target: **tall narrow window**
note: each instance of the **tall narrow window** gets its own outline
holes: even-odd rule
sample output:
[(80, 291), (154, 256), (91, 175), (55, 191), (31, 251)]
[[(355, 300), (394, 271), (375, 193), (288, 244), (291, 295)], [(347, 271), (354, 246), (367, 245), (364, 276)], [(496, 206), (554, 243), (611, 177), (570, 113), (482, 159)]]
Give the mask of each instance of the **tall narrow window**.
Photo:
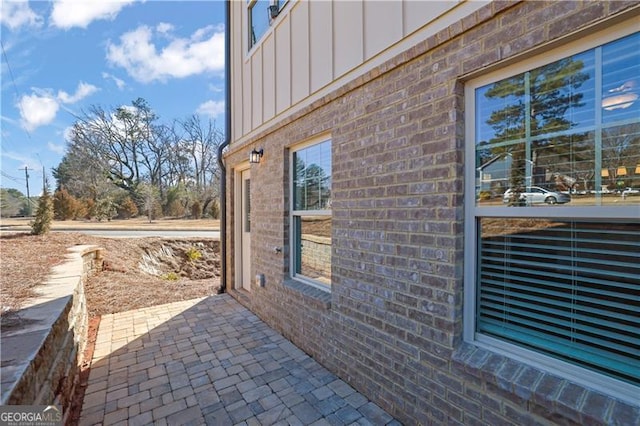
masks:
[(323, 289), (330, 289), (331, 283), (331, 226), (332, 222), (331, 205), (331, 140), (327, 140), (295, 149), (292, 153), (292, 265), (293, 276)]
[(245, 187), (244, 190), (245, 199), (244, 224), (244, 232), (250, 232), (251, 224), (251, 208), (250, 185), (250, 179), (246, 179), (244, 182)]

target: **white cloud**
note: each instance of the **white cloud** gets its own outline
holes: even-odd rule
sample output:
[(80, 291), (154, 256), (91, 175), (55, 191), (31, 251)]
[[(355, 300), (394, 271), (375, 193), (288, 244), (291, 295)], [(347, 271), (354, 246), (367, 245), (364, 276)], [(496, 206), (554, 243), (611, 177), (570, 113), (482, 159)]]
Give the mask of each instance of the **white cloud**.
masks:
[(86, 0), (59, 0), (54, 2), (51, 17), (51, 25), (57, 27), (64, 29), (69, 29), (75, 27), (87, 28), (94, 20), (113, 20), (122, 8), (134, 2), (134, 0), (112, 0), (108, 1), (96, 0), (92, 1)]
[(157, 32), (162, 34), (166, 33), (170, 33), (172, 30), (173, 32), (174, 26), (172, 25), (173, 24), (161, 22), (163, 23), (159, 23), (156, 27)]
[(102, 76), (104, 79), (111, 80), (115, 83), (119, 90), (123, 90), (125, 88), (126, 84), (123, 80), (111, 74), (104, 72), (103, 71)]
[(68, 104), (75, 103), (94, 93), (99, 90), (96, 86), (83, 82), (80, 82), (74, 94), (70, 96), (67, 92), (60, 90), (56, 96), (48, 89), (32, 88), (33, 93), (30, 95), (23, 95), (18, 101), (17, 106), (20, 112), (21, 120), (21, 126), (28, 131), (32, 131), (38, 127), (49, 124), (54, 120), (59, 109), (64, 104)]
[(62, 133), (63, 139), (66, 141), (71, 141), (73, 126), (69, 126), (65, 128)]
[(13, 161), (21, 163), (21, 166), (17, 167), (20, 169), (24, 169), (24, 167), (31, 169), (37, 169), (36, 162), (35, 160), (31, 158), (26, 156), (22, 153), (11, 151), (3, 150), (1, 156)]
[(70, 95), (63, 91), (58, 91), (58, 100), (65, 104), (70, 104), (75, 103), (94, 93), (99, 90), (96, 86), (83, 82), (79, 82), (78, 86), (74, 95)]
[(38, 27), (42, 25), (43, 19), (30, 8), (27, 1), (2, 1), (0, 5), (0, 22), (4, 25), (12, 30), (14, 30), (22, 26), (34, 27)]
[(53, 152), (61, 155), (64, 154), (65, 150), (65, 145), (61, 144), (55, 144), (51, 142), (48, 142), (47, 145), (48, 149)]
[[(138, 81), (147, 83), (158, 80), (165, 81), (170, 78), (181, 78), (208, 72), (222, 71), (224, 67), (224, 32), (222, 27), (209, 26), (198, 30), (189, 38), (171, 38), (169, 44), (163, 47), (157, 47), (154, 43), (154, 36), (161, 35), (166, 38), (170, 33), (160, 32), (156, 27), (155, 34), (153, 29), (147, 26), (141, 26), (136, 29), (121, 36), (118, 44), (109, 41), (107, 47), (107, 60), (113, 65), (124, 68), (128, 74)], [(163, 31), (168, 30), (167, 26), (161, 26)]]
[(224, 92), (224, 86), (217, 85), (213, 84), (209, 84), (208, 87), (209, 90), (214, 93), (220, 93)]
[(216, 101), (210, 100), (205, 102), (198, 107), (197, 112), (202, 115), (208, 116), (212, 118), (215, 118), (225, 113), (225, 101)]
[(23, 95), (18, 102), (18, 106), (20, 113), (22, 127), (28, 131), (32, 131), (38, 127), (44, 125), (51, 123), (55, 119), (59, 106), (58, 102), (54, 97), (45, 94), (43, 95), (34, 94), (32, 95)]

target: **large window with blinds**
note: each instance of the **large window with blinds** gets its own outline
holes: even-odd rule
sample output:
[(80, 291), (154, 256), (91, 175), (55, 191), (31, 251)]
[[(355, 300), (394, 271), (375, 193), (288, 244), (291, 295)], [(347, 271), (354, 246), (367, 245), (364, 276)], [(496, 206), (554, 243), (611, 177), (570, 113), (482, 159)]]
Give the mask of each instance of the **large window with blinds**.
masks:
[(466, 163), (466, 258), (465, 338), (479, 345), (528, 360), (537, 365), (625, 398), (640, 391), (640, 35), (632, 25), (623, 25), (603, 34), (593, 35), (555, 51), (469, 82), (466, 87), (467, 123), (467, 156), (476, 160)]

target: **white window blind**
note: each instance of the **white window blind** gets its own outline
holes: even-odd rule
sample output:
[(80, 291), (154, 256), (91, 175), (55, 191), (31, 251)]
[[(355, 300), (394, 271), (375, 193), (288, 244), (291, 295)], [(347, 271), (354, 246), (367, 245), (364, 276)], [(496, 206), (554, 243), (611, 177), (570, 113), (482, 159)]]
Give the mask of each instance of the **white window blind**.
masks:
[(499, 233), (479, 230), (479, 245), (477, 315), (477, 331), (515, 343), (634, 384), (640, 384), (640, 223), (609, 223), (603, 228), (602, 222), (574, 221), (549, 223), (540, 228), (506, 230)]

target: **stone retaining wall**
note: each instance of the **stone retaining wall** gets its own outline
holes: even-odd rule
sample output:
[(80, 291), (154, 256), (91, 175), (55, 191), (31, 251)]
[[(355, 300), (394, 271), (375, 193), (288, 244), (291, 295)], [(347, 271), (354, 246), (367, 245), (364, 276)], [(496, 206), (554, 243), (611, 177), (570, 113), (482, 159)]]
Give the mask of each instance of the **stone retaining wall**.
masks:
[(102, 269), (102, 249), (94, 246), (77, 246), (69, 249), (68, 261), (53, 268), (51, 278), (39, 289), (40, 295), (17, 313), (18, 319), (17, 324), (2, 329), (1, 363), (1, 375), (2, 379), (0, 405), (48, 405), (55, 404), (62, 407), (66, 415), (75, 387), (80, 358), (86, 345), (87, 335), (88, 317), (84, 287), (85, 278)]
[(314, 270), (322, 276), (329, 277), (331, 276), (331, 239), (326, 237), (320, 237), (307, 234), (303, 234), (301, 237), (302, 241), (301, 260), (303, 267), (303, 271)]

